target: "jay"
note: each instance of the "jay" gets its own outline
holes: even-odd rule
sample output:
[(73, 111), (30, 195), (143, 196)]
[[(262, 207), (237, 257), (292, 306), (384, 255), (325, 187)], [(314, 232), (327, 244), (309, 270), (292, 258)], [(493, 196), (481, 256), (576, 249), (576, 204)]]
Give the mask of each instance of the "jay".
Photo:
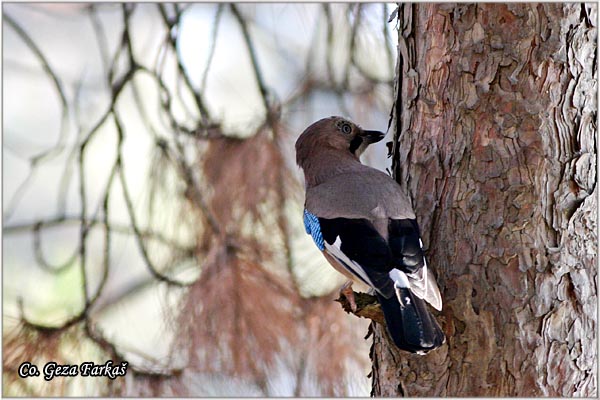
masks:
[[(425, 302), (441, 311), (442, 303), (440, 292), (425, 260), (416, 217), (409, 200), (395, 180), (383, 172), (362, 164), (359, 157), (370, 144), (380, 141), (384, 136), (383, 132), (366, 130), (341, 117), (329, 117), (315, 122), (302, 133), (296, 143), (296, 161), (304, 173), (306, 193), (304, 216), (304, 223), (307, 232), (332, 266), (352, 280), (344, 287), (351, 290), (352, 281), (364, 284), (372, 289), (381, 305), (389, 334), (398, 348), (414, 353), (422, 354), (441, 346), (445, 341), (445, 337), (434, 316), (428, 311)], [(349, 298), (350, 304), (355, 307), (353, 299)]]

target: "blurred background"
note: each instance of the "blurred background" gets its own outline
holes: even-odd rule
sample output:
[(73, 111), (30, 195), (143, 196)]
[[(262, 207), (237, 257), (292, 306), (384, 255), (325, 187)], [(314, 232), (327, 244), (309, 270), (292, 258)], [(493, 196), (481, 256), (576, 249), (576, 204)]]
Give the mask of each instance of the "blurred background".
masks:
[[(334, 300), (345, 279), (325, 262), (302, 225), (303, 187), (302, 174), (295, 164), (294, 143), (299, 134), (316, 119), (340, 114), (367, 128), (386, 131), (393, 98), (397, 34), (395, 21), (388, 23), (396, 4), (4, 4), (3, 9), (3, 395), (8, 396), (368, 396), (370, 391), (368, 321), (345, 314)], [(17, 378), (21, 362), (75, 364), (90, 361), (102, 363), (128, 361), (127, 375), (113, 380), (106, 378)], [(389, 164), (384, 140), (364, 154), (362, 161), (384, 170)]]

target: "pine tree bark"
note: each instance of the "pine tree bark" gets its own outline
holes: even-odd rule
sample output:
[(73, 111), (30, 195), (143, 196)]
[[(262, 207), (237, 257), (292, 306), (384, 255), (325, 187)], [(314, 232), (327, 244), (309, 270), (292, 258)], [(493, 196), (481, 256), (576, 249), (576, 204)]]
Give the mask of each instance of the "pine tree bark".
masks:
[(399, 12), (399, 54), (393, 166), (394, 175), (413, 200), (430, 264), (438, 278), (444, 301), (443, 311), (437, 316), (447, 335), (447, 344), (423, 357), (395, 350), (381, 325), (373, 324), (373, 396), (595, 396), (597, 392), (597, 319), (597, 253), (596, 124), (597, 102), (596, 61), (597, 4), (401, 4)]

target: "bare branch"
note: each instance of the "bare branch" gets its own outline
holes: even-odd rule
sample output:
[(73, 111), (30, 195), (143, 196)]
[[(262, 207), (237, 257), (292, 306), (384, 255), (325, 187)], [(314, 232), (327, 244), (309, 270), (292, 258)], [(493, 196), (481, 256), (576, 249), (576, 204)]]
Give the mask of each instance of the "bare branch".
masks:
[(355, 8), (355, 15), (354, 22), (352, 25), (350, 36), (349, 50), (350, 58), (351, 62), (346, 65), (344, 77), (343, 82), (343, 86), (349, 86), (349, 79), (350, 67), (355, 63), (356, 59), (356, 38), (359, 27), (361, 23), (362, 14), (361, 12), (362, 8), (362, 4), (357, 4), (356, 7), (351, 7), (354, 5), (348, 5), (348, 13), (352, 12), (352, 8)]
[(124, 138), (124, 131), (120, 120), (115, 110), (113, 114), (116, 127), (119, 134), (118, 153), (117, 159), (120, 166), (118, 170), (121, 186), (127, 209), (130, 218), (131, 224), (138, 246), (146, 265), (153, 276), (160, 281), (167, 283), (174, 286), (185, 286), (186, 284), (172, 279), (163, 275), (159, 272), (147, 253), (146, 247), (136, 220), (135, 212), (126, 180), (123, 165), (121, 164), (122, 150), (122, 142)]
[(87, 7), (89, 17), (94, 30), (96, 39), (102, 62), (104, 75), (107, 75), (110, 67), (109, 56), (106, 33), (98, 16), (98, 12), (97, 5), (91, 2), (88, 8)]
[[(183, 76), (187, 86), (193, 96), (201, 118), (203, 126), (207, 127), (210, 123), (209, 114), (205, 106), (200, 93), (193, 86), (189, 76), (181, 61), (181, 57), (176, 57), (177, 65), (179, 73)], [(161, 15), (165, 24), (169, 30), (170, 33), (174, 26), (178, 24), (182, 13), (177, 11), (175, 19), (170, 19), (167, 15), (166, 9), (164, 4), (159, 4), (158, 7)], [(177, 52), (178, 46), (177, 47), (178, 36), (168, 35), (168, 42), (174, 51)]]
[(43, 254), (41, 243), (41, 233), (40, 235), (42, 224), (39, 222), (34, 225), (33, 229), (34, 249), (35, 258), (39, 265), (44, 269), (49, 272), (56, 273), (60, 273), (74, 264), (77, 259), (79, 255), (79, 250), (76, 248), (72, 255), (64, 262), (58, 265), (51, 265), (46, 259)]
[(44, 71), (51, 81), (59, 97), (62, 110), (61, 113), (61, 125), (58, 139), (55, 145), (51, 148), (29, 158), (30, 169), (27, 176), (20, 185), (4, 210), (4, 217), (7, 218), (11, 216), (34, 177), (38, 163), (43, 160), (52, 158), (61, 152), (64, 146), (66, 140), (69, 115), (69, 109), (67, 99), (61, 82), (44, 55), (34, 41), (20, 25), (9, 15), (4, 12), (3, 16), (8, 25), (12, 27), (17, 34), (25, 43), (39, 61)]
[[(36, 229), (40, 230), (57, 226), (64, 226), (70, 224), (80, 224), (79, 216), (67, 216), (63, 215), (49, 219), (7, 226), (3, 227), (3, 233), (9, 235), (22, 233), (35, 230)], [(157, 241), (179, 251), (188, 253), (193, 250), (193, 245), (185, 245), (174, 241), (164, 236), (162, 233), (149, 230), (140, 230), (140, 233), (144, 240), (152, 239)], [(112, 223), (109, 226), (111, 230), (116, 233), (128, 235), (134, 234), (130, 225), (121, 225)], [(88, 221), (90, 229), (97, 225), (105, 226), (105, 220), (91, 217)]]
[(221, 17), (223, 13), (224, 7), (224, 3), (219, 3), (215, 16), (213, 24), (213, 28), (211, 34), (210, 48), (209, 53), (205, 67), (203, 72), (202, 77), (200, 88), (200, 92), (204, 92), (206, 89), (206, 84), (210, 68), (216, 47), (217, 35), (221, 20)]
[(230, 3), (230, 7), (240, 26), (250, 57), (257, 85), (263, 101), (263, 105), (265, 109), (267, 121), (271, 121), (271, 106), (268, 97), (269, 93), (262, 74), (257, 58), (253, 43), (250, 36), (246, 21), (239, 11), (237, 7), (234, 3)]
[(62, 109), (61, 126), (57, 143), (52, 148), (32, 157), (30, 161), (33, 168), (40, 160), (56, 155), (61, 151), (64, 145), (66, 139), (69, 110), (67, 99), (61, 82), (44, 55), (35, 42), (17, 22), (9, 15), (4, 12), (3, 18), (13, 29), (26, 44), (40, 62), (45, 72), (51, 80), (59, 97)]

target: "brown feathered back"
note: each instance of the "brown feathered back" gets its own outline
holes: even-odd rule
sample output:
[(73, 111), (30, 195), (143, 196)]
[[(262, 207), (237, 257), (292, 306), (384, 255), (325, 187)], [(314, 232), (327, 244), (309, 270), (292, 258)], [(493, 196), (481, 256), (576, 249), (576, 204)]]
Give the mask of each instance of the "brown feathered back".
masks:
[[(365, 218), (372, 220), (390, 218), (397, 219), (416, 218), (409, 200), (400, 187), (391, 177), (380, 171), (362, 164), (358, 157), (363, 150), (351, 152), (352, 141), (364, 132), (360, 127), (340, 117), (331, 117), (317, 121), (306, 129), (296, 142), (296, 161), (304, 171), (306, 187), (306, 209), (317, 216), (324, 218)], [(345, 135), (340, 128), (341, 124), (351, 124), (351, 132)], [(360, 146), (368, 147), (368, 143)]]
[(308, 211), (319, 217), (326, 218), (365, 218), (373, 221), (377, 219), (414, 219), (415, 215), (408, 198), (401, 190), (400, 186), (391, 178), (384, 173), (364, 165), (365, 169), (340, 174), (318, 185), (307, 188), (305, 207)]

